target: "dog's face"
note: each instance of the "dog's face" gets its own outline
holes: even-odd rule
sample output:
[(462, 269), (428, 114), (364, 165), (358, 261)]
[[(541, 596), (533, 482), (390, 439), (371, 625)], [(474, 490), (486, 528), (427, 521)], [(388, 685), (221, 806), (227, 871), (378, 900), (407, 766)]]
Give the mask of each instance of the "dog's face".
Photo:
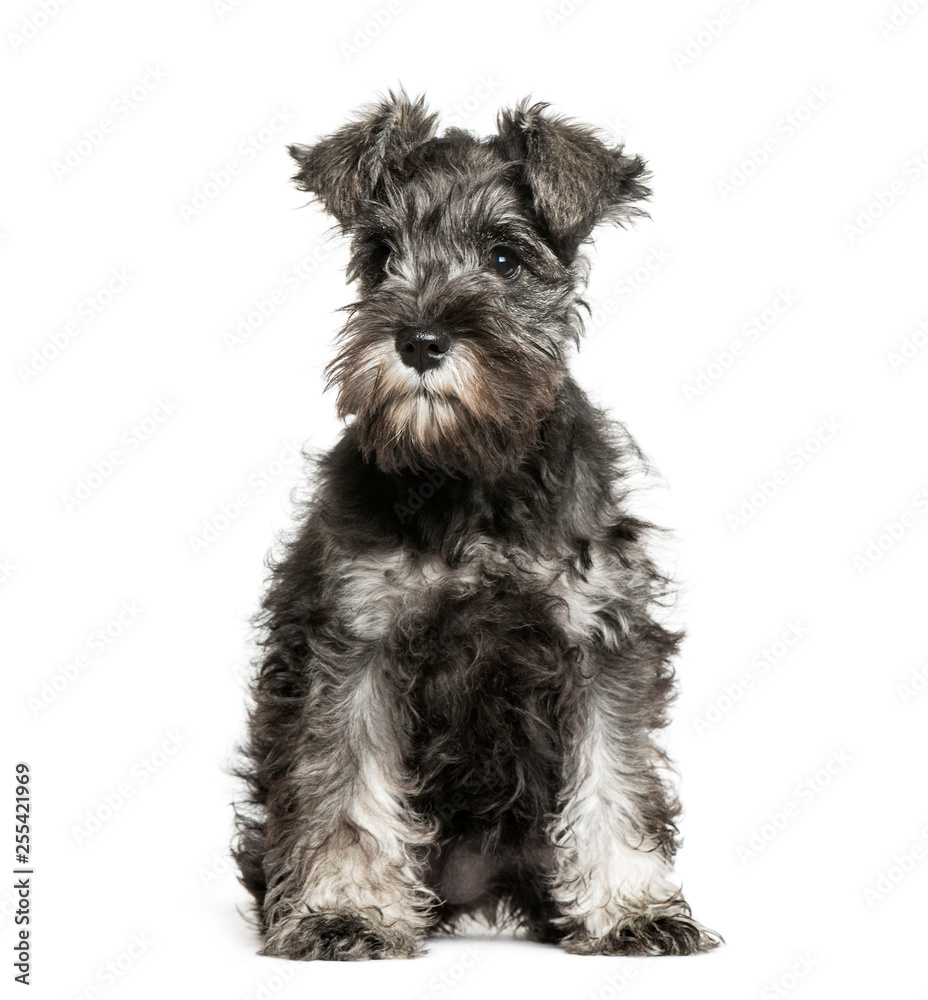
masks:
[(500, 113), (499, 134), (482, 140), (454, 128), (437, 138), (434, 119), (419, 102), (392, 96), (314, 147), (290, 147), (300, 167), (295, 179), (301, 189), (315, 193), (353, 241), (349, 275), (361, 289), (342, 333), (342, 350), (328, 368), (329, 382), (337, 387), (339, 415), (354, 415), (358, 442), (366, 458), (385, 471), (443, 469), (449, 473), (494, 478), (517, 465), (537, 443), (543, 420), (553, 407), (566, 364), (567, 349), (581, 331), (577, 305), (584, 271), (577, 249), (601, 220), (621, 222), (641, 212), (633, 203), (647, 196), (643, 162), (606, 147), (592, 131), (546, 114), (544, 104)]

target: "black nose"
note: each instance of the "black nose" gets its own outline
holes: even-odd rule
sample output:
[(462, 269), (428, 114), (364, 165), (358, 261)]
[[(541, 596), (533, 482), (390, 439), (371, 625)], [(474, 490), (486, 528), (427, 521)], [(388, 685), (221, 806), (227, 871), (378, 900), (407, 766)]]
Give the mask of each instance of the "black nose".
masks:
[(445, 329), (439, 326), (432, 326), (427, 328), (406, 327), (397, 334), (395, 342), (397, 350), (403, 363), (414, 368), (421, 374), (427, 370), (437, 368), (441, 363), (452, 342), (451, 337)]

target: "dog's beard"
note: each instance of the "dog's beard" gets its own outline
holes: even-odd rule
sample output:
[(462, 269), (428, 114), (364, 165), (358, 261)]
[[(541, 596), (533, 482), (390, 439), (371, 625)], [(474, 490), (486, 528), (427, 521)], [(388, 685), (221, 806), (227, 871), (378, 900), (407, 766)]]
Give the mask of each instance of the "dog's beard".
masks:
[(494, 479), (519, 466), (527, 454), (537, 446), (544, 417), (553, 407), (562, 372), (550, 355), (528, 358), (521, 347), (495, 345), (489, 358), (476, 340), (457, 339), (439, 367), (421, 374), (402, 363), (390, 337), (356, 337), (329, 370), (329, 382), (338, 387), (338, 410), (340, 417), (355, 416), (354, 427), (362, 454), (385, 472), (442, 470), (450, 474)]

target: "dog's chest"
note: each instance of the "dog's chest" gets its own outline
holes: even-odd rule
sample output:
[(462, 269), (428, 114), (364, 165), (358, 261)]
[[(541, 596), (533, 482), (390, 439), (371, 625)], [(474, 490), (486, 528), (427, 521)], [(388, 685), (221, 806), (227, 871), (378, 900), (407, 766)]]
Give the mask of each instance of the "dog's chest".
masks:
[(557, 714), (589, 644), (605, 641), (614, 621), (617, 598), (614, 582), (604, 563), (579, 574), (568, 559), (543, 558), (483, 541), (473, 544), (458, 565), (414, 551), (398, 550), (385, 557), (382, 552), (354, 560), (342, 581), (342, 613), (351, 632), (387, 654), (382, 661), (394, 685), (394, 694), (410, 708), (410, 762), (427, 797), (444, 795), (447, 788), (456, 789), (455, 813), (493, 815), (503, 808), (528, 819), (552, 808), (562, 763)]
[(538, 643), (572, 645), (599, 640), (608, 642), (617, 620), (621, 626), (621, 582), (612, 564), (594, 552), (593, 564), (580, 573), (571, 559), (538, 555), (482, 539), (471, 544), (460, 561), (452, 565), (440, 556), (401, 548), (354, 558), (339, 582), (339, 611), (350, 632), (362, 639), (390, 643), (397, 659), (424, 663), (431, 658), (446, 659), (450, 646), (473, 650), (476, 659), (494, 647), (498, 651), (515, 641), (524, 646)]

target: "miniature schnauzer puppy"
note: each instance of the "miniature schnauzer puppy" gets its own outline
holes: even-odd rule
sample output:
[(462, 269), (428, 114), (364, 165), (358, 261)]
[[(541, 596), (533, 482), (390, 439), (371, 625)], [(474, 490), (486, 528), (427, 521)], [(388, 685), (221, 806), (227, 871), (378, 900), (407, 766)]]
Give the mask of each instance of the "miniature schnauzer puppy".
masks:
[(430, 932), (452, 932), (468, 915), (583, 954), (685, 954), (712, 949), (720, 939), (696, 921), (672, 876), (679, 806), (667, 780), (668, 760), (652, 735), (666, 724), (679, 634), (659, 624), (656, 608), (669, 586), (645, 549), (651, 526), (627, 510), (628, 468), (640, 455), (628, 435), (591, 404), (567, 371), (569, 350), (580, 335), (586, 265), (580, 249), (600, 222), (626, 223), (649, 194), (645, 162), (601, 141), (596, 132), (524, 102), (498, 115), (498, 133), (484, 139), (454, 127), (437, 136), (436, 119), (419, 100), (392, 95), (312, 146), (292, 145), (298, 188), (316, 196), (352, 242), (348, 276), (358, 286), (328, 378), (348, 427), (321, 464), (302, 525), (276, 563), (258, 622), (263, 634), (244, 763), (249, 799), (239, 807), (236, 853), (244, 884), (256, 898), (265, 954), (303, 960), (405, 957), (419, 955)]

